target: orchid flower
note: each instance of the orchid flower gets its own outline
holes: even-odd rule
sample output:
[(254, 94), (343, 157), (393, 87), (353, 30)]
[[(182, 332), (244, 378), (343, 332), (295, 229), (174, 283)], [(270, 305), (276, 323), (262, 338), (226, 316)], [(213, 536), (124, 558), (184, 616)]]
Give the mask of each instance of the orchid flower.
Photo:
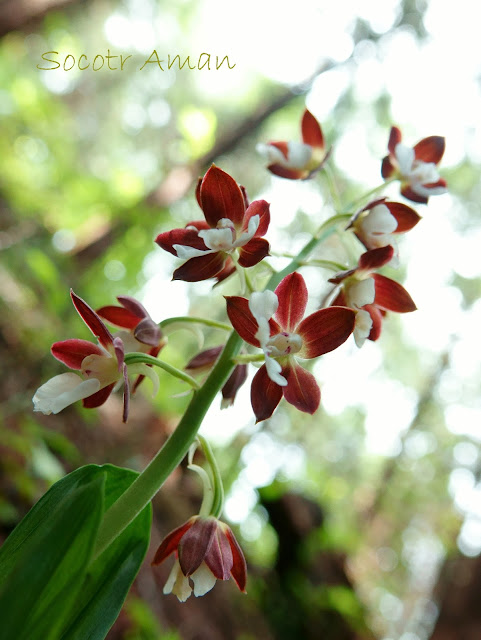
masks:
[[(128, 296), (116, 296), (122, 306), (109, 305), (97, 309), (96, 313), (102, 318), (111, 324), (122, 329), (113, 335), (120, 338), (124, 345), (125, 353), (140, 352), (156, 357), (168, 341), (163, 336), (160, 327), (152, 319), (147, 311), (141, 303), (132, 297)], [(140, 374), (133, 387), (133, 392), (138, 387), (144, 376)]]
[(396, 236), (410, 230), (418, 223), (421, 218), (413, 208), (401, 203), (387, 201), (385, 197), (369, 203), (352, 217), (347, 228), (352, 230), (363, 245), (369, 250), (391, 245), (395, 251), (390, 263), (391, 267), (398, 267), (398, 253)]
[(268, 170), (277, 176), (289, 179), (305, 179), (309, 178), (322, 167), (329, 154), (325, 149), (324, 136), (320, 125), (316, 118), (306, 109), (302, 117), (301, 126), (302, 142), (286, 141), (271, 142), (267, 144), (258, 144), (256, 149), (268, 162)]
[(177, 557), (163, 590), (164, 594), (173, 593), (183, 603), (192, 593), (189, 577), (194, 584), (194, 596), (202, 596), (213, 588), (217, 579), (228, 580), (231, 575), (241, 591), (245, 592), (247, 568), (243, 553), (231, 529), (224, 523), (212, 516), (207, 517), (195, 516), (167, 535), (161, 543), (155, 555), (152, 565), (158, 565), (175, 551)]
[[(71, 296), (74, 306), (85, 323), (98, 340), (98, 344), (80, 339), (71, 339), (54, 343), (51, 348), (52, 355), (72, 369), (80, 372), (81, 376), (74, 373), (65, 373), (55, 376), (39, 388), (33, 397), (34, 409), (45, 414), (58, 413), (68, 406), (79, 400), (83, 400), (83, 406), (87, 408), (95, 408), (103, 404), (117, 385), (124, 384), (123, 399), (123, 422), (127, 421), (129, 409), (130, 388), (127, 372), (127, 366), (124, 361), (125, 347), (122, 339), (111, 334), (98, 314), (81, 298), (71, 291)], [(151, 379), (156, 394), (159, 385), (158, 378), (146, 364), (130, 364), (129, 373), (144, 375)]]
[(312, 414), (317, 410), (320, 402), (320, 390), (314, 377), (299, 364), (296, 358), (311, 359), (331, 351), (341, 345), (353, 331), (356, 313), (345, 307), (332, 307), (317, 311), (303, 319), (308, 299), (307, 287), (303, 278), (299, 273), (295, 272), (282, 279), (275, 291), (254, 292), (249, 300), (238, 296), (227, 297), (227, 312), (234, 328), (246, 342), (263, 350), (265, 362), (254, 377), (251, 389), (251, 402), (257, 421), (265, 420), (271, 416), (283, 396), (291, 404), (300, 410)]
[(269, 204), (263, 200), (254, 201), (248, 206), (245, 193), (232, 177), (213, 164), (198, 185), (196, 193), (197, 201), (205, 216), (205, 220), (197, 220), (190, 223), (183, 229), (176, 229), (157, 235), (156, 242), (160, 247), (186, 261), (183, 265), (174, 271), (173, 279), (194, 282), (217, 276), (224, 278), (234, 270), (233, 257), (237, 259), (240, 266), (249, 267), (256, 265), (269, 253), (269, 243), (262, 237), (267, 231), (270, 219)]
[(382, 160), (381, 174), (384, 179), (397, 178), (401, 181), (401, 192), (404, 197), (415, 202), (427, 203), (430, 196), (444, 194), (448, 188), (446, 182), (438, 173), (437, 166), (441, 160), (445, 149), (445, 138), (440, 136), (431, 136), (423, 139), (412, 148), (408, 147), (401, 142), (402, 136), (400, 129), (394, 125), (391, 129), (388, 144), (389, 154)]
[(357, 267), (337, 274), (328, 281), (341, 286), (341, 290), (333, 300), (332, 305), (344, 305), (356, 310), (356, 320), (353, 334), (357, 346), (361, 347), (366, 339), (374, 341), (378, 339), (381, 332), (383, 316), (387, 310), (402, 313), (416, 311), (416, 305), (409, 294), (402, 285), (383, 275), (374, 272), (391, 261), (394, 253), (391, 245), (370, 250), (361, 255)]

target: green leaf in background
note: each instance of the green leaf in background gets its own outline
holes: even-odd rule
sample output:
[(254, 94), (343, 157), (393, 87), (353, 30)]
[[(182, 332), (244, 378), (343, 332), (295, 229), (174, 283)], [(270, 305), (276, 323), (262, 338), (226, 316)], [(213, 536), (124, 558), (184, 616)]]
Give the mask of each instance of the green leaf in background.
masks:
[(102, 640), (116, 619), (148, 548), (151, 524), (151, 504), (147, 506), (104, 553), (89, 565), (96, 536), (102, 515), (138, 476), (136, 472), (111, 465), (88, 465), (77, 470), (56, 483), (27, 515), (12, 533), (0, 551), (0, 604), (2, 640)]
[(56, 638), (78, 595), (89, 562), (103, 510), (103, 493), (105, 473), (100, 467), (92, 465), (80, 469), (57, 482), (26, 516), (4, 544), (0, 552), (0, 603), (2, 640), (52, 640)]
[[(139, 569), (148, 548), (150, 536), (152, 511), (150, 503), (113, 543), (89, 567), (75, 605), (70, 622), (61, 636), (61, 640), (100, 640), (104, 638), (117, 617), (130, 587)], [(136, 478), (138, 474), (133, 471), (116, 467), (112, 465), (105, 465), (101, 468), (106, 472), (104, 510), (108, 509)]]

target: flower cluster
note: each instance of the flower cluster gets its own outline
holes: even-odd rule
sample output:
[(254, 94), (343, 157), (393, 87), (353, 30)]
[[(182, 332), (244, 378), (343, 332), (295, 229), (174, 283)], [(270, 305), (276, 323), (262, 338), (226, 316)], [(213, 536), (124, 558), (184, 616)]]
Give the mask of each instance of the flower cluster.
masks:
[[(35, 410), (55, 414), (79, 399), (88, 409), (102, 405), (114, 390), (123, 386), (123, 420), (127, 421), (131, 388), (129, 376), (135, 376), (134, 391), (146, 375), (152, 380), (156, 391), (160, 382), (150, 366), (158, 366), (190, 383), (197, 390), (200, 386), (189, 374), (215, 370), (196, 394), (183, 420), (194, 423), (176, 440), (189, 447), (215, 393), (222, 390), (222, 407), (230, 406), (247, 376), (247, 363), (261, 363), (251, 382), (251, 404), (257, 422), (270, 418), (283, 398), (300, 411), (313, 415), (320, 405), (321, 391), (313, 374), (304, 368), (304, 363), (339, 348), (353, 334), (357, 347), (379, 338), (386, 312), (408, 313), (417, 308), (404, 286), (379, 271), (385, 266), (396, 267), (400, 258), (396, 238), (414, 228), (421, 218), (410, 206), (378, 196), (385, 183), (361, 197), (348, 214), (336, 214), (326, 223), (339, 226), (341, 220), (361, 243), (363, 252), (352, 268), (326, 260), (303, 260), (321, 241), (323, 227), (283, 271), (284, 278), (276, 271), (268, 282), (259, 268), (251, 279), (243, 270), (256, 266), (269, 256), (270, 246), (265, 237), (271, 220), (270, 205), (262, 199), (249, 203), (244, 187), (214, 164), (197, 183), (196, 198), (204, 217), (158, 235), (155, 243), (184, 262), (173, 273), (173, 279), (195, 282), (216, 278), (217, 284), (238, 271), (242, 294), (248, 289), (250, 295), (225, 295), (228, 325), (204, 318), (204, 324), (232, 331), (226, 345), (209, 347), (190, 359), (182, 372), (157, 358), (167, 339), (142, 304), (130, 296), (118, 296), (119, 305), (106, 305), (95, 311), (72, 291), (73, 305), (98, 342), (73, 339), (53, 343), (51, 354), (74, 371), (57, 375), (39, 388), (33, 399)], [(158, 565), (173, 553), (176, 558), (163, 592), (175, 594), (181, 601), (207, 593), (217, 581), (232, 577), (241, 591), (246, 592), (246, 561), (231, 529), (219, 520), (223, 502), (222, 482), (208, 444), (203, 449), (211, 466), (211, 474), (192, 464), (204, 480), (205, 496), (199, 513), (167, 535), (156, 552), (152, 565)], [(444, 137), (436, 136), (425, 137), (412, 148), (403, 145), (400, 129), (391, 127), (387, 156), (382, 160), (381, 173), (384, 181), (400, 180), (402, 196), (413, 202), (427, 203), (430, 196), (445, 193), (446, 183), (437, 170), (445, 149)], [(329, 160), (321, 125), (306, 108), (301, 121), (302, 142), (279, 141), (257, 146), (267, 159), (269, 172), (290, 180), (310, 180)], [(321, 261), (325, 267), (341, 270), (328, 280), (335, 285), (323, 307), (306, 316), (308, 290), (303, 277), (296, 269), (303, 265), (317, 267)], [(105, 321), (120, 330), (111, 334)], [(256, 354), (241, 341), (261, 351)], [(187, 319), (169, 318), (166, 323)]]

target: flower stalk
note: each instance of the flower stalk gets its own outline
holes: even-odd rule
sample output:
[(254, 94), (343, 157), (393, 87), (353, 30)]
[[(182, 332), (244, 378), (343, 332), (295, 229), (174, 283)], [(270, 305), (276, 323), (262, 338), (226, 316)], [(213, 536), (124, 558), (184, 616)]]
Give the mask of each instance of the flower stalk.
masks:
[[(220, 356), (204, 384), (194, 395), (176, 429), (149, 464), (133, 483), (105, 513), (98, 534), (92, 562), (99, 556), (134, 519), (153, 498), (165, 481), (186, 455), (195, 438), (205, 416), (215, 397), (227, 380), (235, 365), (234, 359), (239, 353), (244, 340), (233, 330)], [(298, 255), (281, 271), (273, 274), (266, 285), (266, 289), (273, 291), (284, 277), (295, 271), (300, 265), (318, 245), (333, 233), (340, 222), (347, 220), (351, 216), (341, 215), (330, 218), (321, 226), (318, 232), (305, 246)]]
[(165, 362), (155, 357), (142, 353), (133, 352), (125, 355), (125, 363), (128, 364), (144, 363), (149, 365), (156, 366), (164, 370), (173, 376), (186, 382), (195, 390), (198, 390), (200, 387), (196, 380), (188, 374)]
[(159, 325), (163, 330), (173, 324), (182, 324), (187, 323), (198, 324), (202, 324), (206, 326), (223, 330), (227, 331), (231, 331), (232, 327), (228, 324), (216, 321), (210, 319), (191, 316), (178, 316), (174, 317), (168, 318), (159, 323)]

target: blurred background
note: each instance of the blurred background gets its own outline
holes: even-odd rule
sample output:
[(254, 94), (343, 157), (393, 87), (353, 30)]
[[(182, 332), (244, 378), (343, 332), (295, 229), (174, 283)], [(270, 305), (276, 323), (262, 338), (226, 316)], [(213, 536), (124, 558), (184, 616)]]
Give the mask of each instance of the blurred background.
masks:
[[(114, 303), (116, 294), (138, 296), (155, 320), (190, 313), (225, 319), (221, 294), (237, 292), (235, 280), (213, 290), (211, 281), (192, 285), (170, 280), (178, 261), (152, 243), (156, 234), (201, 217), (194, 196), (195, 181), (213, 161), (245, 186), (251, 199), (264, 198), (271, 203), (272, 222), (268, 235), (274, 253), (295, 252), (336, 207), (323, 173), (310, 182), (293, 182), (270, 176), (254, 149), (258, 141), (299, 139), (299, 121), (306, 105), (320, 121), (332, 153), (332, 180), (343, 205), (381, 182), (380, 165), (392, 123), (401, 127), (407, 145), (429, 135), (445, 135), (448, 144), (441, 168), (450, 192), (416, 208), (424, 219), (400, 242), (401, 269), (384, 271), (402, 282), (418, 305), (417, 313), (386, 318), (381, 339), (358, 350), (352, 340), (313, 365), (322, 390), (322, 407), (312, 418), (282, 405), (272, 419), (255, 426), (246, 383), (232, 408), (212, 407), (201, 431), (213, 444), (226, 482), (226, 516), (246, 553), (249, 567), (248, 596), (242, 596), (231, 582), (219, 584), (203, 598), (182, 604), (161, 592), (171, 564), (152, 570), (149, 563), (162, 536), (198, 510), (202, 494), (194, 474), (178, 468), (156, 498), (152, 547), (109, 640), (171, 640), (178, 639), (473, 640), (481, 637), (481, 456), (480, 262), (481, 59), (476, 50), (479, 26), (471, 0), (458, 0), (455, 7), (439, 0), (357, 0), (280, 2), (245, 0), (241, 5), (213, 0), (99, 0), (1, 0), (0, 9), (0, 542), (53, 482), (82, 464), (109, 462), (141, 470), (175, 426), (188, 401), (181, 384), (161, 373), (161, 393), (151, 401), (148, 384), (135, 395), (128, 424), (121, 424), (121, 396), (114, 396), (98, 411), (72, 406), (55, 417), (32, 413), (31, 397), (43, 381), (67, 370), (48, 353), (53, 341), (90, 335), (70, 303), (70, 286), (95, 308)], [(196, 336), (180, 331), (171, 335), (162, 357), (180, 368), (199, 350)], [(354, 266), (362, 247), (346, 234), (336, 234), (316, 254)], [(327, 293), (328, 270), (309, 267), (302, 271), (309, 285), (311, 312)], [(166, 65), (177, 55), (199, 68), (210, 54), (210, 70)], [(108, 60), (96, 72), (91, 68), (96, 55), (130, 57), (120, 71), (120, 58)], [(222, 345), (222, 331), (204, 331), (206, 346)], [(145, 64), (155, 49), (162, 64)], [(286, 258), (272, 257), (270, 264), (282, 268)], [(49, 50), (60, 68), (41, 58)], [(399, 199), (397, 184), (384, 192)], [(230, 61), (216, 70), (216, 57)]]

